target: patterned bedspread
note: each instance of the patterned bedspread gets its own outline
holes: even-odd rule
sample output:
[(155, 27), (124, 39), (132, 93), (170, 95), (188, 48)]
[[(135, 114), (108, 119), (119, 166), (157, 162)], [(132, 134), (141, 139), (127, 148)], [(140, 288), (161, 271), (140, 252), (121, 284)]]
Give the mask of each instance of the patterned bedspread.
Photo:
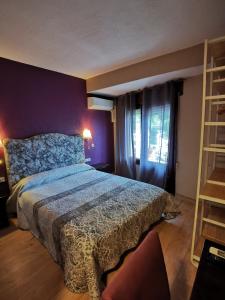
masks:
[(53, 257), (64, 269), (66, 286), (75, 293), (88, 292), (93, 300), (99, 299), (103, 285), (101, 281), (101, 275), (115, 266), (124, 252), (137, 245), (139, 239), (142, 233), (148, 229), (150, 225), (160, 219), (161, 214), (165, 207), (168, 194), (160, 188), (144, 183), (121, 177), (97, 171), (93, 168), (85, 164), (79, 164), (68, 167), (64, 167), (30, 176), (21, 180), (15, 187), (10, 202), (17, 201), (17, 206), (19, 226), (24, 229), (30, 229), (35, 236), (46, 246)]

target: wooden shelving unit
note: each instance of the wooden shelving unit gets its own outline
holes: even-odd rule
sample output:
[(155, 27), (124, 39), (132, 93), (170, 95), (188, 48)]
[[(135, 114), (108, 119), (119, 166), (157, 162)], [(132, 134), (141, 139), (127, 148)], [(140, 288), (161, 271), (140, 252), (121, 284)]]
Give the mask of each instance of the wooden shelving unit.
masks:
[(191, 261), (196, 267), (200, 260), (201, 251), (205, 238), (224, 244), (225, 244), (225, 100), (225, 36), (220, 38), (205, 41), (204, 52), (203, 87), (201, 128), (199, 163), (196, 201), (191, 252)]
[(212, 173), (208, 180), (209, 183), (213, 183), (225, 185), (225, 173), (223, 168), (215, 168)]
[[(211, 241), (219, 243), (223, 245), (225, 245), (225, 239), (224, 228), (210, 223), (204, 222), (204, 225), (202, 230), (202, 234), (198, 237), (195, 248), (195, 259), (198, 263), (199, 258), (201, 255), (201, 251), (202, 251), (205, 239), (211, 240)], [(210, 210), (208, 210), (207, 217), (207, 218), (215, 220), (222, 223), (225, 218), (225, 207), (224, 209), (220, 207), (210, 206)]]
[(225, 82), (225, 78), (217, 78), (219, 79), (215, 79), (214, 78), (213, 83), (221, 83)]
[(208, 182), (200, 189), (200, 193), (199, 197), (202, 199), (208, 200), (213, 202), (217, 201), (216, 202), (223, 204), (225, 204), (225, 186), (209, 183)]

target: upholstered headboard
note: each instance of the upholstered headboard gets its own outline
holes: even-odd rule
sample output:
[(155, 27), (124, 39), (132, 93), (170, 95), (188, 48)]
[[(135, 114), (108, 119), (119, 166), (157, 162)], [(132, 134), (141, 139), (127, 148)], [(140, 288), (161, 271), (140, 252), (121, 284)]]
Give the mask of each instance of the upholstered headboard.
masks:
[(10, 188), (23, 178), (34, 174), (53, 169), (78, 163), (83, 163), (85, 160), (83, 138), (79, 135), (72, 136), (56, 133), (51, 133), (47, 134), (43, 134), (24, 139), (4, 139), (3, 141), (8, 179)]

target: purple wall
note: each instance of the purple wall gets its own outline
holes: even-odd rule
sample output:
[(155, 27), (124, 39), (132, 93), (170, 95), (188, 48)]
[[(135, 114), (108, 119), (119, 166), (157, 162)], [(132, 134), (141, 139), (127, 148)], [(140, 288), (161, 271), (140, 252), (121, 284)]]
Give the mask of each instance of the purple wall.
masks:
[(93, 141), (95, 145), (94, 149), (86, 150), (86, 157), (92, 157), (91, 163), (95, 163), (106, 162), (113, 163), (113, 129), (109, 112), (87, 110), (86, 84), (85, 80), (55, 72), (0, 58), (0, 137), (23, 138), (42, 133), (56, 132), (68, 134), (82, 133), (84, 128), (88, 128), (92, 131)]

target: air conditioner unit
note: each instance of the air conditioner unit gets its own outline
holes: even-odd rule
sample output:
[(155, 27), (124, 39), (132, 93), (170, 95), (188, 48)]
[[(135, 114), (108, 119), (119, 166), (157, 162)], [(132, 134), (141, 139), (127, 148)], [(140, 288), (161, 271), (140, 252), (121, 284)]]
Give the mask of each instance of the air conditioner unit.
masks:
[(102, 110), (109, 111), (113, 110), (113, 101), (95, 97), (88, 97), (88, 109), (97, 110)]

